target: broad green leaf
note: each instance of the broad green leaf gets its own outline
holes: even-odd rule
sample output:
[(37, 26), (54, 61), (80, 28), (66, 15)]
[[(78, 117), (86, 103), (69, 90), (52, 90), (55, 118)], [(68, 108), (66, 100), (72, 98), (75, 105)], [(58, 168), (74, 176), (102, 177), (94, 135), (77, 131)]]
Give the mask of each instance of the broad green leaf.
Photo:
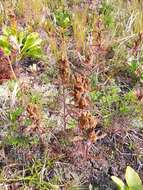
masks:
[(129, 190), (143, 190), (143, 185), (139, 185), (141, 186), (137, 186), (129, 187)]
[(8, 43), (8, 38), (5, 36), (1, 35), (0, 38), (0, 47), (4, 48), (7, 47), (5, 48), (10, 48), (9, 41)]
[(27, 51), (27, 50), (37, 46), (41, 45), (42, 41), (43, 40), (39, 38), (39, 34), (35, 32), (31, 33), (30, 35), (28, 35), (25, 43), (24, 46), (21, 51), (22, 53)]
[(111, 178), (117, 185), (119, 189), (120, 190), (125, 190), (126, 188), (126, 187), (122, 180), (119, 178), (115, 176), (111, 176)]
[(142, 182), (139, 176), (135, 171), (134, 169), (129, 166), (127, 166), (126, 173), (125, 172), (125, 177), (127, 184), (129, 187), (130, 188), (131, 187), (135, 187), (143, 185), (142, 184)]
[(22, 31), (20, 33), (19, 31), (18, 37), (18, 41), (20, 45), (22, 45), (24, 40), (26, 37), (26, 32)]
[(42, 51), (40, 47), (36, 47), (29, 49), (26, 53), (26, 55), (34, 58), (40, 58), (42, 55)]
[(11, 52), (10, 48), (11, 50), (11, 47), (7, 37), (2, 35), (0, 37), (0, 47), (2, 48), (5, 55), (9, 55)]

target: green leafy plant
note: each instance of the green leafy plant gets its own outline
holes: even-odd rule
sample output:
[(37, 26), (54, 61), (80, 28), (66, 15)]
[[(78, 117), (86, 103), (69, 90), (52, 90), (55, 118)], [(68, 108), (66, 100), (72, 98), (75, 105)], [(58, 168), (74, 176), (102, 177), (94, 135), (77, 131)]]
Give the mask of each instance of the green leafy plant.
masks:
[(131, 74), (135, 76), (135, 77), (141, 81), (143, 80), (143, 58), (141, 54), (140, 57), (141, 58), (137, 58), (133, 56), (131, 56), (128, 60), (129, 70)]
[(109, 86), (107, 85), (104, 90), (96, 91), (91, 92), (90, 95), (92, 101), (96, 103), (99, 108), (99, 109), (103, 116), (103, 121), (105, 126), (108, 126), (110, 124), (112, 117), (116, 114), (118, 114), (118, 108), (121, 100), (120, 93), (121, 89), (120, 88), (115, 82), (116, 81), (112, 81), (112, 85)]
[(68, 126), (66, 126), (70, 129), (72, 129), (76, 127), (76, 121), (75, 120), (71, 118), (68, 122)]
[(26, 57), (39, 58), (43, 57), (42, 56), (42, 49), (41, 44), (42, 46), (42, 40), (37, 32), (33, 32), (29, 34), (27, 31), (19, 31), (15, 32), (12, 28), (8, 27), (5, 27), (4, 26), (2, 35), (0, 35), (0, 46), (4, 52), (5, 55), (9, 56), (12, 52), (14, 50), (16, 51), (17, 55), (17, 59), (20, 60)]
[(119, 190), (141, 190), (143, 189), (143, 185), (141, 180), (139, 176), (135, 171), (134, 169), (129, 166), (127, 166), (125, 174), (126, 184), (119, 178), (115, 176), (113, 176), (111, 177), (113, 181), (117, 184)]
[(19, 136), (19, 134), (13, 135), (15, 134), (10, 134), (5, 138), (4, 142), (6, 145), (10, 145), (14, 147), (25, 147), (23, 146), (28, 147), (29, 140), (28, 137), (22, 136), (23, 135)]
[(65, 29), (65, 28), (69, 27), (71, 23), (70, 14), (65, 10), (58, 10), (55, 14), (56, 21), (57, 25)]
[(24, 111), (22, 107), (18, 107), (17, 109), (16, 107), (16, 110), (12, 112), (10, 112), (10, 119), (12, 122), (16, 122), (17, 119), (22, 113)]
[(13, 28), (9, 27), (4, 27), (3, 30), (2, 35), (0, 35), (0, 58), (6, 57), (7, 62), (10, 66), (11, 71), (13, 74), (14, 79), (16, 79), (16, 76), (14, 71), (12, 65), (14, 62), (17, 62), (27, 57), (37, 58), (41, 58), (43, 54), (42, 51), (42, 40), (37, 32), (33, 32), (29, 34), (27, 31), (15, 31)]
[(114, 27), (114, 23), (115, 21), (114, 20), (113, 9), (112, 5), (104, 2), (102, 5), (102, 7), (100, 9), (100, 13), (102, 14), (103, 20), (106, 26), (109, 27), (113, 28)]
[(40, 58), (42, 55), (42, 51), (41, 47), (42, 39), (40, 38), (38, 33), (34, 32), (30, 34), (25, 37), (27, 38), (23, 39), (22, 43), (23, 42), (21, 50), (21, 57), (24, 57), (29, 56), (35, 58)]

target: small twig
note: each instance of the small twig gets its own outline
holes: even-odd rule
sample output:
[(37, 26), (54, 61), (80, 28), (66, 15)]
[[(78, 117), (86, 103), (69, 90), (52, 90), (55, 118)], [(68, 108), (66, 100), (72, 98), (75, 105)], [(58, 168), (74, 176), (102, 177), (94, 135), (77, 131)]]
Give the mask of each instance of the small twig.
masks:
[(11, 61), (8, 55), (7, 57), (8, 63), (10, 67), (11, 71), (13, 75), (14, 80), (18, 79), (17, 78), (13, 69)]
[(26, 177), (24, 178), (11, 179), (0, 179), (0, 183), (12, 183), (22, 181), (30, 181), (32, 179), (29, 177)]
[(64, 121), (64, 131), (66, 128), (66, 105), (65, 98), (66, 100), (65, 95), (65, 88), (63, 84), (63, 104), (64, 108), (63, 106), (64, 112), (64, 117), (63, 115), (64, 119), (63, 117)]

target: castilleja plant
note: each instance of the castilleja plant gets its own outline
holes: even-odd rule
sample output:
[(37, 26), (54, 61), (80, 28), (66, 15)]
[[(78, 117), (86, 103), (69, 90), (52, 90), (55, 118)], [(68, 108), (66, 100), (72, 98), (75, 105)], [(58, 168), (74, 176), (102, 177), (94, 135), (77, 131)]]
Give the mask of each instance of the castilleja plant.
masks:
[[(64, 89), (69, 88), (70, 88), (70, 91), (73, 91), (69, 94), (73, 97), (74, 105), (74, 109), (71, 110), (72, 113), (72, 111), (77, 113), (76, 118), (78, 121), (78, 127), (80, 131), (81, 131), (83, 135), (83, 139), (89, 140), (92, 143), (98, 141), (96, 140), (102, 137), (98, 137), (94, 129), (96, 128), (98, 121), (96, 117), (92, 115), (92, 113), (88, 110), (90, 110), (91, 104), (88, 94), (90, 91), (90, 83), (86, 76), (86, 75), (79, 74), (78, 72), (72, 72), (70, 66), (69, 61), (65, 59), (60, 59), (58, 62), (58, 64), (60, 79)], [(66, 91), (62, 92), (65, 93), (65, 92)], [(64, 93), (63, 96), (64, 98)], [(64, 106), (65, 108), (65, 103)]]
[[(89, 76), (93, 73), (97, 66), (94, 62), (95, 57), (98, 62), (100, 58), (99, 54), (103, 54), (104, 48), (102, 44), (102, 29), (100, 29), (100, 23), (97, 24), (98, 20), (94, 20), (96, 21), (96, 26), (99, 30), (94, 35), (94, 44), (89, 44), (89, 46), (83, 48), (75, 47), (75, 52), (79, 57), (79, 63), (75, 64), (69, 61), (69, 56), (67, 52), (68, 47), (66, 39), (62, 32), (61, 39), (62, 42), (60, 52), (58, 59), (57, 64), (59, 71), (59, 77), (58, 84), (60, 84), (63, 90), (62, 96), (63, 104), (63, 121), (64, 129), (66, 129), (66, 125), (68, 122), (68, 118), (74, 118), (77, 122), (77, 134), (73, 140), (74, 143), (79, 142), (83, 145), (85, 141), (86, 143), (82, 154), (87, 156), (88, 151), (91, 144), (96, 142), (97, 140), (105, 137), (105, 134), (101, 135), (95, 130), (99, 121), (98, 121), (97, 117), (92, 114), (92, 104), (89, 94), (91, 90)], [(86, 51), (81, 51), (84, 49)], [(83, 42), (84, 44), (84, 39)], [(82, 47), (82, 42), (81, 45)]]

